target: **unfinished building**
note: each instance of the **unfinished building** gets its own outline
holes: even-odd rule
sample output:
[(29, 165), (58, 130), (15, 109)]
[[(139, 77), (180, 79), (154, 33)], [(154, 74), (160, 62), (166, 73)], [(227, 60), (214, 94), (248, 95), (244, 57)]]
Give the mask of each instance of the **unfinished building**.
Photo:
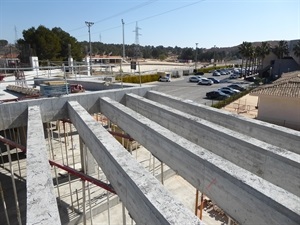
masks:
[[(122, 210), (137, 224), (204, 224), (194, 213), (186, 208), (164, 188), (164, 176), (171, 171), (181, 176), (202, 193), (206, 195), (230, 217), (239, 224), (300, 224), (300, 132), (259, 121), (246, 118), (199, 104), (189, 102), (157, 92), (154, 85), (142, 87), (130, 87), (55, 97), (0, 104), (1, 156), (1, 199), (0, 224), (71, 224), (86, 223), (86, 218), (91, 218), (102, 210), (120, 202), (123, 206)], [(139, 145), (145, 147), (153, 158), (153, 172), (149, 172), (135, 154)], [(154, 169), (159, 164), (159, 172)], [(94, 224), (104, 222), (94, 220)], [(21, 201), (22, 195), (25, 201)]]

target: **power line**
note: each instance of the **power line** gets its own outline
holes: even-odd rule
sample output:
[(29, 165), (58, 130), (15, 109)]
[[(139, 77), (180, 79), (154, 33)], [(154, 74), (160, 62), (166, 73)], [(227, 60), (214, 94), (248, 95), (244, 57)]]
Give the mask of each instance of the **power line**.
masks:
[[(133, 7), (126, 10), (120, 12), (108, 17), (102, 19), (95, 22), (94, 22), (95, 24), (98, 23), (108, 20), (113, 18), (127, 13), (143, 7), (150, 4), (155, 2), (159, 0), (148, 0), (148, 1)], [(70, 32), (75, 31), (81, 29), (86, 28), (83, 26), (67, 31)]]
[[(194, 2), (183, 6), (172, 9), (167, 11), (150, 16), (143, 18), (139, 20), (131, 21), (133, 22), (126, 23), (126, 25), (128, 25), (138, 22), (143, 21), (156, 17), (169, 13), (175, 11), (191, 6), (205, 1), (207, 0), (200, 0), (195, 2)], [(100, 31), (102, 32), (100, 33), (115, 29), (119, 29), (121, 26), (119, 25), (117, 26), (111, 27)], [(82, 35), (81, 36), (77, 36), (77, 37), (81, 37), (86, 35)]]
[[(164, 12), (160, 13), (150, 16), (143, 18), (139, 20), (133, 21), (125, 24), (128, 25), (132, 24), (134, 23), (143, 21), (156, 17), (169, 13), (175, 11), (191, 6), (205, 1), (207, 0), (200, 0), (195, 2), (194, 2), (183, 6), (172, 9)], [(105, 29), (100, 32), (104, 32), (115, 29), (120, 28), (120, 24), (119, 26), (117, 26)]]

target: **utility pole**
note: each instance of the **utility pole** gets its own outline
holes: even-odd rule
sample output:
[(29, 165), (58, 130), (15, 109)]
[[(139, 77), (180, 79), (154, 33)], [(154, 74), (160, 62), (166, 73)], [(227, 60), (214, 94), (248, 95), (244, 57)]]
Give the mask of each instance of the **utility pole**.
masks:
[(123, 43), (123, 53), (122, 51), (123, 55), (123, 59), (125, 59), (125, 44), (124, 31), (124, 24), (125, 24), (122, 18), (122, 29)]
[(196, 71), (197, 69), (197, 51), (198, 43), (196, 43), (196, 47), (195, 58), (195, 72), (198, 72)]
[(89, 51), (90, 67), (90, 73), (92, 76), (92, 62), (91, 58), (92, 52), (91, 41), (90, 28), (94, 23), (95, 22), (91, 22), (85, 21), (85, 25), (86, 24), (88, 28), (89, 38)]
[(124, 23), (123, 19), (121, 20), (122, 24), (122, 29), (123, 45), (123, 49), (120, 65), (121, 81), (121, 86), (123, 89), (123, 73), (122, 66), (122, 62), (125, 58), (125, 51), (124, 36)]

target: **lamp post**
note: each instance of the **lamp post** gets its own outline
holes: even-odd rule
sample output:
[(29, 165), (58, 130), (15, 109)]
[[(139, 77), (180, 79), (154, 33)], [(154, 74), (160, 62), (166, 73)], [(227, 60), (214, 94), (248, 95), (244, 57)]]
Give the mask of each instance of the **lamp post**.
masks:
[(125, 24), (122, 18), (121, 22), (122, 20), (122, 34), (123, 44), (123, 48), (121, 60), (121, 65), (120, 63), (121, 67), (120, 71), (121, 73), (121, 85), (123, 89), (123, 80), (122, 76), (123, 76), (122, 64), (122, 60), (125, 59), (125, 50), (124, 35), (124, 24)]
[(197, 49), (198, 43), (196, 43), (196, 47), (195, 60), (195, 72), (198, 72), (196, 71), (197, 69)]
[(85, 25), (86, 24), (88, 28), (89, 38), (89, 52), (90, 66), (90, 73), (92, 76), (92, 64), (91, 55), (92, 51), (91, 42), (90, 27), (95, 23), (93, 22), (91, 22), (85, 21)]

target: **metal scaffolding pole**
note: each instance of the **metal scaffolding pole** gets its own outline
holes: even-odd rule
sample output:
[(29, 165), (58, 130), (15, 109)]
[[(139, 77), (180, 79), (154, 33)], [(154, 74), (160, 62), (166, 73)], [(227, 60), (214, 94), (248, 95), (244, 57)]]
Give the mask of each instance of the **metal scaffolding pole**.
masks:
[[(53, 140), (53, 132), (52, 130), (49, 125), (51, 123), (47, 123), (48, 137), (49, 152), (51, 153), (50, 155), (52, 156), (52, 160), (55, 160), (55, 156), (54, 151), (52, 140)], [(54, 167), (54, 171), (55, 175), (56, 185), (58, 196), (59, 202), (61, 202), (61, 200), (59, 186), (58, 178), (57, 173), (57, 169), (58, 168)], [(51, 129), (51, 131), (49, 130)], [(51, 132), (51, 134), (49, 133)]]
[(10, 149), (9, 145), (6, 145), (8, 154), (10, 170), (11, 172), (11, 177), (13, 188), (15, 204), (16, 204), (17, 218), (19, 225), (22, 225), (21, 218), (21, 216), (19, 206), (18, 198), (16, 188), (15, 182), (13, 169), (12, 162), (11, 158)]
[(1, 181), (0, 183), (0, 196), (2, 200), (4, 210), (5, 214), (5, 218), (6, 218), (7, 225), (10, 225), (10, 223), (9, 219), (6, 205), (4, 196), (4, 192), (2, 188)]
[[(68, 172), (68, 181), (70, 194), (72, 211), (74, 212), (73, 197), (72, 189), (71, 180), (70, 174)], [(65, 123), (63, 123), (64, 137), (65, 144), (66, 160), (67, 166), (69, 166), (68, 155), (67, 147), (67, 143), (66, 130)]]
[[(83, 169), (83, 173), (86, 174), (86, 148), (85, 144), (84, 144), (82, 139), (80, 137), (80, 143), (81, 159), (81, 165)], [(86, 200), (85, 185), (85, 180), (82, 180), (82, 195), (83, 203), (82, 201), (83, 211), (83, 224), (86, 225), (86, 209), (85, 204)]]

